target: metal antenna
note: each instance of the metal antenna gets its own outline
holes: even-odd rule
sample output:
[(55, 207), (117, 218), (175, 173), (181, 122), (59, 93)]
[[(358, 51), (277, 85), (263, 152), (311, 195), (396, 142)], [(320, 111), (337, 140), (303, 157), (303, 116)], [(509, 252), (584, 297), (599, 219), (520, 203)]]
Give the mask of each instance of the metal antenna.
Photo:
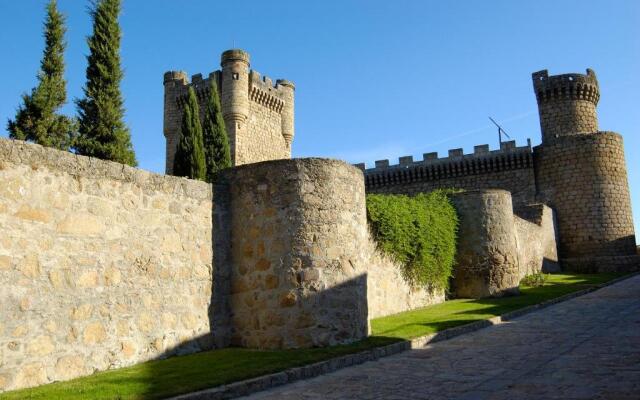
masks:
[(492, 117), (488, 117), (491, 121), (498, 129), (499, 139), (499, 143), (502, 144), (502, 134), (504, 134), (507, 138), (511, 139), (511, 138), (507, 133)]

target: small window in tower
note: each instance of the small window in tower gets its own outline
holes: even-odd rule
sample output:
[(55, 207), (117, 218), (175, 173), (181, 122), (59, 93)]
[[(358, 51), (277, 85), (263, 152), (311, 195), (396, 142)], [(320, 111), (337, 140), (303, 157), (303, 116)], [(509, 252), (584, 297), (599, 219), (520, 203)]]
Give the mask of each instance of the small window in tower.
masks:
[(233, 73), (232, 75), (232, 79), (235, 80), (239, 80), (239, 74), (237, 73)]

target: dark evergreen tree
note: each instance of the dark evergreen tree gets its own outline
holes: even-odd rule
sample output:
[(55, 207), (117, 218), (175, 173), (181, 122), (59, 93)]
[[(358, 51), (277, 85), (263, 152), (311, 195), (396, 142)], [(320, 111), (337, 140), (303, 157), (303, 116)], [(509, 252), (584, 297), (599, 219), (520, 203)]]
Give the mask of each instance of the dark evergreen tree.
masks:
[(229, 142), (224, 120), (222, 114), (220, 100), (215, 80), (211, 79), (210, 95), (205, 106), (205, 112), (203, 126), (203, 132), (207, 174), (207, 182), (214, 183), (217, 179), (219, 171), (225, 168), (231, 167), (231, 160)]
[(129, 131), (123, 120), (124, 114), (124, 107), (120, 89), (120, 83), (123, 77), (119, 56), (121, 35), (118, 19), (121, 7), (120, 0), (96, 0), (93, 4), (90, 14), (93, 21), (93, 33), (87, 40), (90, 53), (87, 58), (88, 62), (86, 73), (87, 82), (84, 88), (85, 98), (76, 101), (79, 115), (79, 134), (75, 146), (77, 153), (118, 162), (134, 166), (137, 165)]
[(174, 167), (174, 175), (187, 177), (192, 179), (205, 180), (207, 176), (202, 129), (199, 114), (199, 107), (196, 95), (193, 87), (189, 87), (188, 100), (185, 106), (182, 117), (180, 138), (175, 156)]
[(64, 17), (57, 9), (56, 0), (52, 0), (46, 6), (47, 14), (44, 25), (45, 48), (38, 77), (38, 84), (30, 93), (22, 96), (23, 103), (18, 109), (14, 120), (9, 120), (7, 127), (11, 138), (32, 141), (41, 145), (66, 150), (72, 145), (74, 128), (74, 123), (73, 119), (57, 113), (60, 107), (66, 103), (66, 82), (64, 78), (64, 52), (66, 45), (64, 37), (66, 31)]

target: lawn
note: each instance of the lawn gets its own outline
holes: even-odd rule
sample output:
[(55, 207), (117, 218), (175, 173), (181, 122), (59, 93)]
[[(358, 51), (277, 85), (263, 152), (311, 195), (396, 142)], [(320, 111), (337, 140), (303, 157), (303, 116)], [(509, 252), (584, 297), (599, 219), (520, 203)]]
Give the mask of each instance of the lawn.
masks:
[(158, 399), (276, 372), (379, 346), (436, 332), (452, 327), (488, 318), (603, 283), (620, 276), (620, 274), (595, 274), (589, 275), (567, 274), (550, 275), (543, 287), (521, 287), (521, 296), (479, 300), (459, 299), (416, 310), (372, 320), (372, 336), (362, 341), (349, 345), (326, 348), (280, 351), (262, 351), (234, 348), (223, 349), (139, 364), (134, 366), (100, 373), (66, 382), (55, 383), (34, 388), (0, 394), (0, 400), (55, 399)]

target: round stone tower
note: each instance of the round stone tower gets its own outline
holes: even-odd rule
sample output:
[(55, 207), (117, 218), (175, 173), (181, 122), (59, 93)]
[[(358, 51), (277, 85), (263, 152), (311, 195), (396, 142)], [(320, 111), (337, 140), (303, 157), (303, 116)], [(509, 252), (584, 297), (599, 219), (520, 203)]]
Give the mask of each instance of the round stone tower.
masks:
[(543, 143), (535, 148), (535, 169), (538, 195), (542, 201), (555, 208), (558, 221), (560, 259), (565, 269), (592, 272), (599, 270), (628, 269), (638, 258), (631, 257), (636, 253), (635, 239), (622, 137), (618, 133), (598, 131), (596, 108), (599, 98), (599, 88), (595, 73), (588, 69), (586, 75), (572, 74), (549, 76), (546, 70), (532, 74), (533, 84), (538, 103)]
[(587, 69), (587, 74), (569, 74), (549, 76), (547, 70), (540, 71), (532, 74), (534, 89), (538, 103), (542, 137), (544, 143), (552, 142), (557, 138), (564, 136), (582, 133), (598, 132), (598, 125), (596, 107), (599, 100), (599, 88), (595, 74), (591, 69)]
[(290, 148), (294, 135), (294, 96), (295, 86), (291, 81), (280, 79), (276, 81), (278, 86), (282, 92), (285, 103), (282, 110), (282, 134), (288, 147)]
[(177, 147), (179, 140), (180, 124), (182, 113), (181, 109), (175, 99), (182, 94), (186, 89), (188, 85), (188, 80), (186, 72), (182, 71), (169, 71), (164, 74), (163, 85), (164, 83), (164, 107), (163, 132), (166, 139), (166, 174), (173, 174), (173, 166)]
[(223, 118), (224, 118), (230, 143), (232, 160), (235, 165), (236, 158), (235, 148), (242, 145), (238, 141), (244, 136), (243, 133), (246, 129), (246, 123), (249, 113), (249, 76), (250, 58), (248, 53), (240, 49), (231, 49), (223, 52), (221, 56), (222, 78), (221, 99)]

